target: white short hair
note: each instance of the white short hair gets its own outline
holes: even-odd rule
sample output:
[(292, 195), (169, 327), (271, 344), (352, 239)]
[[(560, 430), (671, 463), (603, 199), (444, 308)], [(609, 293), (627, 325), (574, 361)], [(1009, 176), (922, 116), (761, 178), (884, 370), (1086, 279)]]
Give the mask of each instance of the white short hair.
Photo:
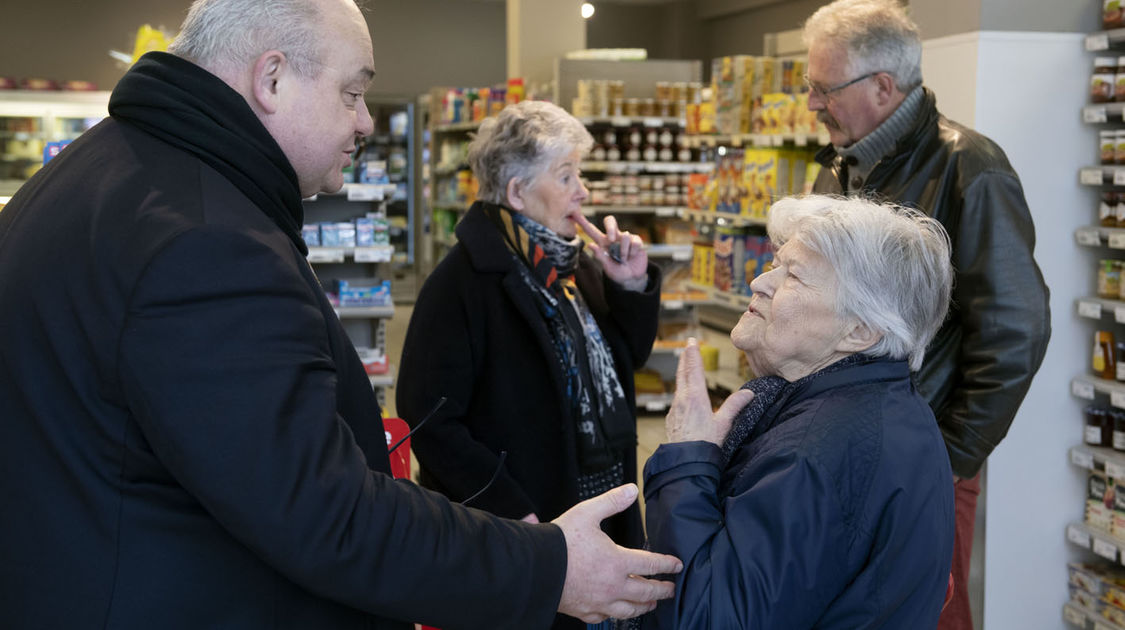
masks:
[(769, 210), (768, 230), (775, 249), (792, 239), (822, 256), (835, 269), (837, 276), (836, 314), (842, 319), (854, 319), (881, 335), (881, 339), (863, 353), (908, 360), (911, 370), (920, 369), (927, 346), (944, 321), (950, 304), (953, 280), (949, 236), (939, 222), (915, 210), (892, 204), (882, 204), (858, 198), (812, 195), (779, 199)]
[(918, 27), (907, 15), (905, 9), (895, 0), (837, 0), (819, 9), (805, 22), (803, 36), (806, 47), (818, 42), (831, 42), (842, 46), (848, 54), (847, 65), (851, 75), (858, 77), (870, 72), (885, 72), (894, 77), (897, 89), (905, 93), (922, 84), (921, 61), (921, 40)]
[(468, 159), (471, 168), (479, 183), (478, 199), (507, 206), (507, 184), (512, 178), (529, 187), (540, 174), (547, 171), (555, 160), (576, 150), (583, 156), (592, 148), (593, 138), (582, 123), (559, 106), (544, 101), (523, 101), (504, 108), (498, 115), (486, 119), (480, 126), (469, 146)]
[(169, 46), (169, 52), (193, 62), (213, 72), (237, 68), (252, 61), (267, 50), (278, 50), (284, 53), (297, 73), (307, 77), (316, 77), (320, 72), (321, 46), (326, 42), (318, 3), (307, 0), (194, 0), (179, 34)]

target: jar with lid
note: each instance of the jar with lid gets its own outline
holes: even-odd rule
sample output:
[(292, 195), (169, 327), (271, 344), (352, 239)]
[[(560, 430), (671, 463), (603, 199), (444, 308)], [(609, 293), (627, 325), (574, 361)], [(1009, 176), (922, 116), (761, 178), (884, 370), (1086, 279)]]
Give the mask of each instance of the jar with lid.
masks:
[(1113, 424), (1109, 413), (1105, 408), (1090, 405), (1084, 408), (1085, 425), (1084, 440), (1087, 444), (1095, 446), (1108, 446), (1112, 444), (1113, 438)]
[(591, 151), (590, 159), (594, 161), (600, 162), (606, 160), (606, 149), (604, 145), (600, 144), (595, 144)]
[(1116, 81), (1117, 61), (1115, 57), (1095, 57), (1095, 68), (1091, 80), (1091, 102), (1096, 103), (1112, 102), (1115, 96), (1114, 87)]
[(1117, 193), (1116, 198), (1115, 214), (1116, 218), (1116, 227), (1125, 227), (1125, 193)]
[(1098, 211), (1098, 222), (1101, 227), (1117, 227), (1117, 193), (1110, 191), (1102, 191)]
[(621, 159), (621, 151), (618, 145), (616, 144), (607, 146), (606, 151), (606, 161), (611, 162), (619, 162)]
[(1109, 259), (1104, 259), (1099, 261), (1099, 265), (1097, 279), (1097, 289), (1098, 297), (1106, 299), (1117, 299), (1121, 290), (1121, 266), (1120, 261)]
[(1095, 338), (1092, 353), (1092, 367), (1095, 374), (1104, 379), (1111, 380), (1116, 379), (1116, 357), (1114, 353), (1114, 337), (1111, 331), (1098, 330), (1095, 334)]
[(1103, 0), (1103, 12), (1102, 16), (1104, 29), (1114, 29), (1123, 26), (1123, 13), (1120, 0)]
[(1112, 409), (1110, 412), (1110, 422), (1112, 425), (1112, 439), (1111, 443), (1114, 450), (1125, 451), (1125, 411), (1118, 409)]
[(1115, 164), (1125, 164), (1125, 129), (1119, 129), (1115, 131), (1114, 160)]
[(1116, 380), (1120, 382), (1125, 382), (1125, 341), (1120, 341), (1115, 343), (1115, 349), (1117, 361), (1116, 370)]
[(1115, 131), (1111, 130), (1103, 130), (1099, 132), (1099, 155), (1100, 163), (1104, 165), (1114, 164), (1116, 155), (1115, 153), (1116, 147), (1116, 138)]
[(1117, 60), (1117, 69), (1115, 77), (1115, 100), (1119, 102), (1125, 101), (1125, 56), (1120, 56)]

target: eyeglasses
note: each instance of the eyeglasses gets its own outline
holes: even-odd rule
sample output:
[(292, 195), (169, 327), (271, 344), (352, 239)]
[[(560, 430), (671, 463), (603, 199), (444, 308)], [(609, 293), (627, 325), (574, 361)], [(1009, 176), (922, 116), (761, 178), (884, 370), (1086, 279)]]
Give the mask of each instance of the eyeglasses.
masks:
[(853, 79), (830, 88), (824, 88), (812, 82), (806, 74), (804, 77), (804, 81), (811, 95), (815, 95), (824, 100), (831, 101), (831, 95), (852, 85), (881, 73), (883, 71), (873, 71)]

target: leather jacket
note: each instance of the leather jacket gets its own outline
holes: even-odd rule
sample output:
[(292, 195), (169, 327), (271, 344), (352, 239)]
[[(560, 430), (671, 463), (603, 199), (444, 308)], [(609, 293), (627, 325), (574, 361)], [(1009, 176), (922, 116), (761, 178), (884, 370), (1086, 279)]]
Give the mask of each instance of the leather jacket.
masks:
[[(927, 349), (924, 365), (916, 376), (918, 387), (933, 409), (946, 442), (954, 474), (967, 479), (976, 475), (986, 458), (1005, 435), (1044, 356), (1050, 334), (1049, 293), (1033, 255), (1035, 237), (1032, 219), (1018, 178), (1000, 147), (984, 136), (944, 117), (937, 110), (934, 94), (926, 89), (921, 111), (913, 127), (897, 143), (895, 148), (874, 166), (858, 194), (916, 208), (941, 222), (950, 235), (955, 278), (949, 316)], [(841, 159), (830, 144), (816, 154), (823, 167), (814, 185), (814, 192), (839, 194), (847, 188), (841, 177)]]

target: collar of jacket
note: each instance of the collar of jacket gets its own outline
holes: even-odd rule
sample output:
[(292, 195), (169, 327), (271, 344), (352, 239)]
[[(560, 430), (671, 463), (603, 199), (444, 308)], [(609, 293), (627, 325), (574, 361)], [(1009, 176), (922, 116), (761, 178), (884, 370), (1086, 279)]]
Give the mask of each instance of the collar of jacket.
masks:
[[(923, 98), (919, 107), (920, 112), (914, 124), (907, 133), (898, 139), (893, 150), (883, 160), (890, 161), (900, 156), (908, 153), (925, 144), (930, 137), (937, 133), (937, 124), (939, 117), (934, 93), (927, 88), (923, 87)], [(834, 168), (839, 155), (834, 146), (829, 143), (815, 154), (815, 160), (825, 168)]]
[(791, 416), (784, 412), (794, 405), (832, 389), (856, 384), (894, 381), (912, 378), (907, 361), (880, 357), (871, 357), (867, 360), (839, 370), (828, 372), (799, 386), (775, 402), (763, 415), (749, 436), (743, 443), (742, 448), (772, 428), (782, 423)]
[(503, 237), (484, 212), (484, 205), (490, 203), (478, 200), (473, 203), (455, 229), (458, 242), (465, 250), (474, 268), (482, 272), (506, 272), (514, 268), (515, 260), (504, 242)]

